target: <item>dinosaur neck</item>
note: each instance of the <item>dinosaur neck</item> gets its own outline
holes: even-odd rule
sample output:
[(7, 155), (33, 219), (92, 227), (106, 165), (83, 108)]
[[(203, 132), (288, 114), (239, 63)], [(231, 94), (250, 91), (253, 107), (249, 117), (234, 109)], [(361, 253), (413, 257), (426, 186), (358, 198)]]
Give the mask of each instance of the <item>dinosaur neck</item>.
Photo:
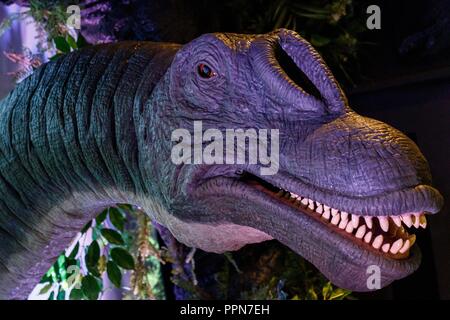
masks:
[(22, 83), (6, 98), (0, 102), (0, 239), (3, 244), (0, 249), (0, 298), (25, 298), (61, 252), (65, 249), (80, 229), (106, 207), (122, 202), (138, 204), (148, 192), (148, 182), (143, 183), (137, 128), (138, 119), (150, 98), (154, 87), (169, 65), (178, 47), (174, 45), (162, 45), (150, 43), (127, 42), (120, 44), (96, 46), (68, 55), (42, 67)]

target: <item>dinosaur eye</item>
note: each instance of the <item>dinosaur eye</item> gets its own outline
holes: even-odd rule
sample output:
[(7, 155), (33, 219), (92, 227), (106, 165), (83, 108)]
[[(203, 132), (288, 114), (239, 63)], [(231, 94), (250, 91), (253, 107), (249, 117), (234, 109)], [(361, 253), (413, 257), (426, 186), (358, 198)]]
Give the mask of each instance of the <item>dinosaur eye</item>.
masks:
[(197, 68), (197, 71), (199, 75), (203, 78), (207, 79), (212, 77), (216, 75), (208, 65), (204, 64), (199, 64)]

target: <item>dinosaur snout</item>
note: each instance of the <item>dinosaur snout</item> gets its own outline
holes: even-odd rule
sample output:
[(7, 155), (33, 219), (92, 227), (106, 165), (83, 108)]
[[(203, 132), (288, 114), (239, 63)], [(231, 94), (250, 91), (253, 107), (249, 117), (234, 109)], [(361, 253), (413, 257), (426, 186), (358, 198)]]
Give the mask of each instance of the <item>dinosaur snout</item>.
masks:
[(431, 181), (431, 175), (427, 162), (414, 142), (397, 130), (382, 122), (361, 116), (353, 112), (351, 112), (322, 126), (307, 138), (304, 152), (309, 162), (306, 166), (308, 170), (305, 174), (313, 184), (332, 191), (350, 195), (371, 196), (412, 187), (422, 184), (430, 185)]
[(278, 111), (304, 114), (304, 119), (321, 117), (325, 114), (336, 114), (343, 113), (347, 102), (345, 96), (328, 68), (316, 50), (305, 40), (296, 33), (285, 29), (281, 29), (257, 38), (252, 42), (249, 52), (256, 75), (261, 79), (270, 98), (278, 107)]

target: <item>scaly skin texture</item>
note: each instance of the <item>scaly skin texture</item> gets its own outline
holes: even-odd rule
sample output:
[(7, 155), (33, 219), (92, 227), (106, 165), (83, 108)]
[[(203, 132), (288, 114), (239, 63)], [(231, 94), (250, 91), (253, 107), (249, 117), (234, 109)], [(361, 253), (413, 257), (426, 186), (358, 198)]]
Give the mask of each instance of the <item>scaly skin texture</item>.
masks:
[[(169, 229), (180, 242), (208, 251), (219, 252), (238, 249), (246, 244), (276, 238), (309, 260), (337, 285), (366, 292), (366, 268), (373, 263), (381, 268), (381, 286), (412, 273), (417, 267), (420, 259), (418, 248), (413, 249), (410, 258), (402, 260), (390, 259), (365, 249), (306, 215), (241, 181), (241, 172), (258, 175), (261, 165), (174, 165), (170, 159), (172, 146), (171, 133), (178, 128), (193, 129), (193, 120), (202, 120), (204, 128), (232, 129), (239, 128), (278, 129), (280, 133), (280, 171), (275, 175), (263, 178), (270, 183), (346, 211), (369, 215), (382, 215), (425, 211), (436, 213), (442, 205), (442, 196), (430, 186), (430, 174), (426, 161), (412, 141), (399, 132), (383, 123), (357, 115), (349, 107), (343, 92), (318, 54), (296, 33), (283, 29), (264, 35), (209, 34), (200, 37), (182, 47), (174, 44), (130, 42), (96, 46), (72, 53), (42, 67), (20, 84), (0, 104), (0, 298), (25, 298), (78, 231), (103, 208), (119, 202), (131, 203), (142, 207), (152, 218)], [(207, 64), (216, 74), (207, 80), (198, 75), (198, 64)], [(279, 62), (290, 56), (291, 67), (285, 69)], [(301, 70), (310, 81), (302, 81), (294, 73)]]

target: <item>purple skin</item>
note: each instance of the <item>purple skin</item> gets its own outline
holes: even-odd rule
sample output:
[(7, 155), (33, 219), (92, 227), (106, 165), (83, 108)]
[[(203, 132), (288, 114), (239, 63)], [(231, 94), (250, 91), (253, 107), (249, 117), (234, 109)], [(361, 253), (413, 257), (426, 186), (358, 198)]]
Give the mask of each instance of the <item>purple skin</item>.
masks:
[[(43, 67), (17, 87), (0, 105), (1, 150), (0, 183), (0, 296), (4, 298), (24, 298), (79, 230), (103, 208), (123, 201), (140, 206), (159, 223), (167, 227), (176, 238), (187, 245), (213, 252), (235, 250), (246, 244), (275, 238), (309, 260), (336, 285), (356, 291), (367, 291), (367, 266), (380, 266), (382, 287), (413, 272), (420, 264), (420, 252), (415, 244), (408, 258), (394, 259), (369, 249), (336, 231), (310, 215), (263, 190), (267, 183), (350, 213), (373, 216), (397, 215), (409, 212), (437, 213), (443, 204), (442, 196), (431, 185), (431, 175), (426, 161), (415, 144), (403, 134), (381, 122), (360, 116), (351, 110), (340, 87), (316, 51), (295, 32), (282, 29), (263, 35), (213, 34), (203, 35), (184, 46), (131, 42), (91, 47), (68, 55)], [(179, 128), (192, 129), (194, 120), (202, 120), (204, 128), (236, 128), (280, 129), (280, 170), (274, 176), (259, 176), (260, 165), (174, 165), (170, 160), (172, 131)], [(214, 72), (211, 77), (202, 77), (197, 70), (200, 64), (206, 65)], [(249, 182), (259, 178), (257, 185)]]

